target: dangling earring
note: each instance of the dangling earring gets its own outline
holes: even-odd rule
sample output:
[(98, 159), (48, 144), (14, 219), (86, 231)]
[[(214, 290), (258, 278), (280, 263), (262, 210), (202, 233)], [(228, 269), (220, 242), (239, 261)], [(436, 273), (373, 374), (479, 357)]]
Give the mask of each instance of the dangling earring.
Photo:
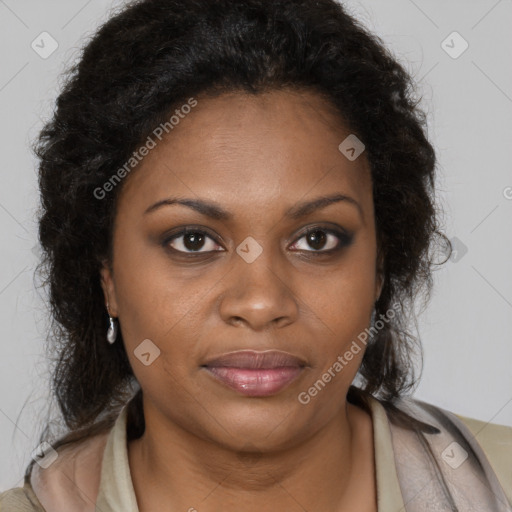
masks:
[(376, 307), (375, 309), (375, 306), (372, 312), (370, 324), (371, 327), (375, 327)]
[(108, 302), (107, 305), (107, 309), (109, 316), (109, 326), (107, 332), (107, 340), (109, 344), (113, 344), (116, 340), (118, 333), (118, 324), (116, 319), (110, 316), (109, 307)]
[(109, 344), (113, 344), (116, 340), (118, 331), (118, 327), (116, 319), (109, 316), (109, 320), (110, 324), (107, 331), (107, 339), (109, 343)]

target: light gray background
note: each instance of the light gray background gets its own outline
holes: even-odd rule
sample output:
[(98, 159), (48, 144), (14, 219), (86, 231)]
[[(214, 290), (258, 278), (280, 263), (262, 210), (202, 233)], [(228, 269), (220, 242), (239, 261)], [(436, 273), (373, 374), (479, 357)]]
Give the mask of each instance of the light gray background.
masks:
[[(429, 117), (429, 136), (435, 145), (439, 159), (438, 198), (446, 213), (445, 231), (450, 238), (458, 237), (459, 259), (451, 261), (435, 274), (436, 283), (429, 309), (419, 317), (419, 331), (425, 350), (424, 373), (414, 396), (463, 415), (512, 426), (512, 170), (512, 85), (511, 50), (512, 2), (508, 0), (448, 1), (404, 0), (352, 0), (346, 3), (350, 11), (387, 43), (417, 79)], [(0, 70), (0, 124), (2, 149), (0, 203), (1, 250), (0, 283), (0, 308), (2, 351), (0, 365), (0, 491), (22, 484), (21, 477), (42, 428), (40, 416), (48, 400), (48, 380), (42, 342), (47, 323), (43, 302), (34, 287), (33, 274), (37, 258), (35, 213), (38, 199), (35, 161), (27, 147), (51, 111), (58, 91), (60, 73), (78, 56), (78, 49), (100, 23), (108, 18), (108, 9), (121, 3), (108, 0), (17, 0), (0, 0), (1, 65)], [(455, 30), (469, 43), (469, 48), (455, 60), (445, 52), (440, 43)], [(45, 30), (58, 42), (58, 49), (45, 60), (35, 53), (30, 44)], [(446, 41), (456, 52), (461, 46), (457, 39)]]

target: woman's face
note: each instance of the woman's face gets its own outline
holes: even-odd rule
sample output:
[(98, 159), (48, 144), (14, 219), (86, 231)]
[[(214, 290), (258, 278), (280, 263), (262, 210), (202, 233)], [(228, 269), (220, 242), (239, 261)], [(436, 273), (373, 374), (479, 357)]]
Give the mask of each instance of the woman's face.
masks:
[[(114, 232), (112, 270), (102, 269), (102, 283), (112, 316), (118, 317), (131, 366), (144, 394), (146, 422), (180, 429), (235, 450), (250, 442), (262, 450), (293, 445), (315, 433), (345, 406), (346, 392), (356, 374), (364, 354), (363, 349), (308, 401), (299, 399), (326, 373), (368, 326), (373, 305), (381, 291), (376, 269), (376, 242), (371, 177), (365, 154), (350, 160), (337, 148), (350, 134), (334, 116), (332, 107), (311, 92), (276, 91), (253, 97), (240, 92), (202, 100), (153, 148), (123, 185), (119, 199)], [(280, 350), (298, 358), (303, 366), (281, 370), (226, 370), (204, 365), (225, 353), (248, 349), (256, 351)], [(333, 196), (350, 197), (302, 209), (303, 204)], [(214, 375), (229, 374), (235, 381), (234, 388)], [(254, 387), (250, 378), (258, 373), (265, 383)], [(170, 202), (174, 199), (187, 200), (190, 206)]]

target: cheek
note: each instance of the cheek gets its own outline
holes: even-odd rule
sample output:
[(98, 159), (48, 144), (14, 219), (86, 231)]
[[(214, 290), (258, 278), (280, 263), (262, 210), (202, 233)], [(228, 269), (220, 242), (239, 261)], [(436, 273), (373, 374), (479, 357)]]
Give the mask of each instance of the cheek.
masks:
[[(194, 326), (196, 324), (194, 306), (201, 294), (184, 285), (179, 276), (173, 276), (146, 258), (142, 261), (127, 256), (118, 260), (119, 268), (116, 278), (116, 289), (119, 295), (119, 315), (123, 337), (129, 361), (137, 379), (150, 396), (156, 396), (165, 389), (166, 399), (178, 403), (181, 398), (180, 390), (183, 382), (192, 365), (190, 360), (194, 358), (194, 353), (190, 350), (196, 337)], [(144, 354), (149, 352), (149, 358), (144, 363)]]
[(360, 336), (364, 339), (366, 330), (369, 326), (369, 318), (375, 298), (375, 262), (373, 258), (369, 257), (370, 251), (361, 250), (354, 252), (341, 263), (324, 275), (320, 281), (317, 277), (313, 283), (308, 281), (301, 293), (304, 298), (305, 308), (314, 313), (318, 327), (316, 339), (317, 347), (315, 351), (319, 358), (317, 362), (322, 369), (328, 368), (356, 342), (360, 349), (356, 346), (347, 357), (351, 359), (348, 363), (355, 373), (362, 359), (366, 347)]
[(349, 254), (336, 265), (326, 269), (324, 273), (318, 274), (312, 279), (306, 279), (304, 287), (301, 294), (305, 303), (311, 305), (334, 332), (350, 329), (350, 325), (358, 325), (372, 307), (374, 300), (376, 272), (374, 258), (368, 256), (369, 252), (358, 250)]
[(127, 332), (138, 337), (160, 337), (162, 333), (170, 330), (175, 323), (190, 311), (201, 294), (201, 290), (188, 285), (185, 269), (171, 263), (163, 248), (153, 246), (133, 233), (120, 227), (116, 239), (114, 266), (116, 294), (119, 306), (119, 315)]
[[(116, 280), (116, 291), (118, 295), (119, 313), (123, 336), (130, 363), (141, 385), (148, 389), (163, 383), (177, 391), (180, 386), (175, 381), (184, 382), (196, 368), (200, 343), (204, 341), (208, 320), (205, 308), (210, 304), (215, 282), (213, 272), (206, 274), (197, 267), (195, 271), (171, 265), (165, 257), (156, 256), (147, 251), (145, 255), (138, 255), (136, 251), (126, 252), (117, 259)], [(137, 356), (144, 340), (150, 340), (158, 349), (149, 344), (150, 352), (154, 350), (159, 355), (150, 366), (143, 366)]]

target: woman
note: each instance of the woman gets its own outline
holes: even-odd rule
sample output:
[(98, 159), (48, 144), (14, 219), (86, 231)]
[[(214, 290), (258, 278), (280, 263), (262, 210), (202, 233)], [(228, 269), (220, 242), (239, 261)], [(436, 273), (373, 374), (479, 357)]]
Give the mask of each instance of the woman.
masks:
[(258, 510), (380, 512), (442, 510), (512, 511), (512, 428), (463, 417), (412, 398), (414, 337), (406, 330), (416, 297), (432, 290), (433, 248), (438, 241), (449, 257), (449, 243), (439, 230), (434, 199), (435, 153), (424, 132), (425, 120), (415, 101), (410, 77), (376, 37), (368, 33), (333, 0), (186, 0), (144, 0), (131, 3), (104, 25), (86, 47), (58, 100), (54, 118), (44, 127), (37, 145), (42, 206), (39, 230), (56, 328), (52, 334), (58, 356), (53, 378), (55, 395), (70, 433), (52, 442), (48, 427), (25, 475), (24, 487), (5, 491), (0, 498), (0, 511), (254, 511)]

